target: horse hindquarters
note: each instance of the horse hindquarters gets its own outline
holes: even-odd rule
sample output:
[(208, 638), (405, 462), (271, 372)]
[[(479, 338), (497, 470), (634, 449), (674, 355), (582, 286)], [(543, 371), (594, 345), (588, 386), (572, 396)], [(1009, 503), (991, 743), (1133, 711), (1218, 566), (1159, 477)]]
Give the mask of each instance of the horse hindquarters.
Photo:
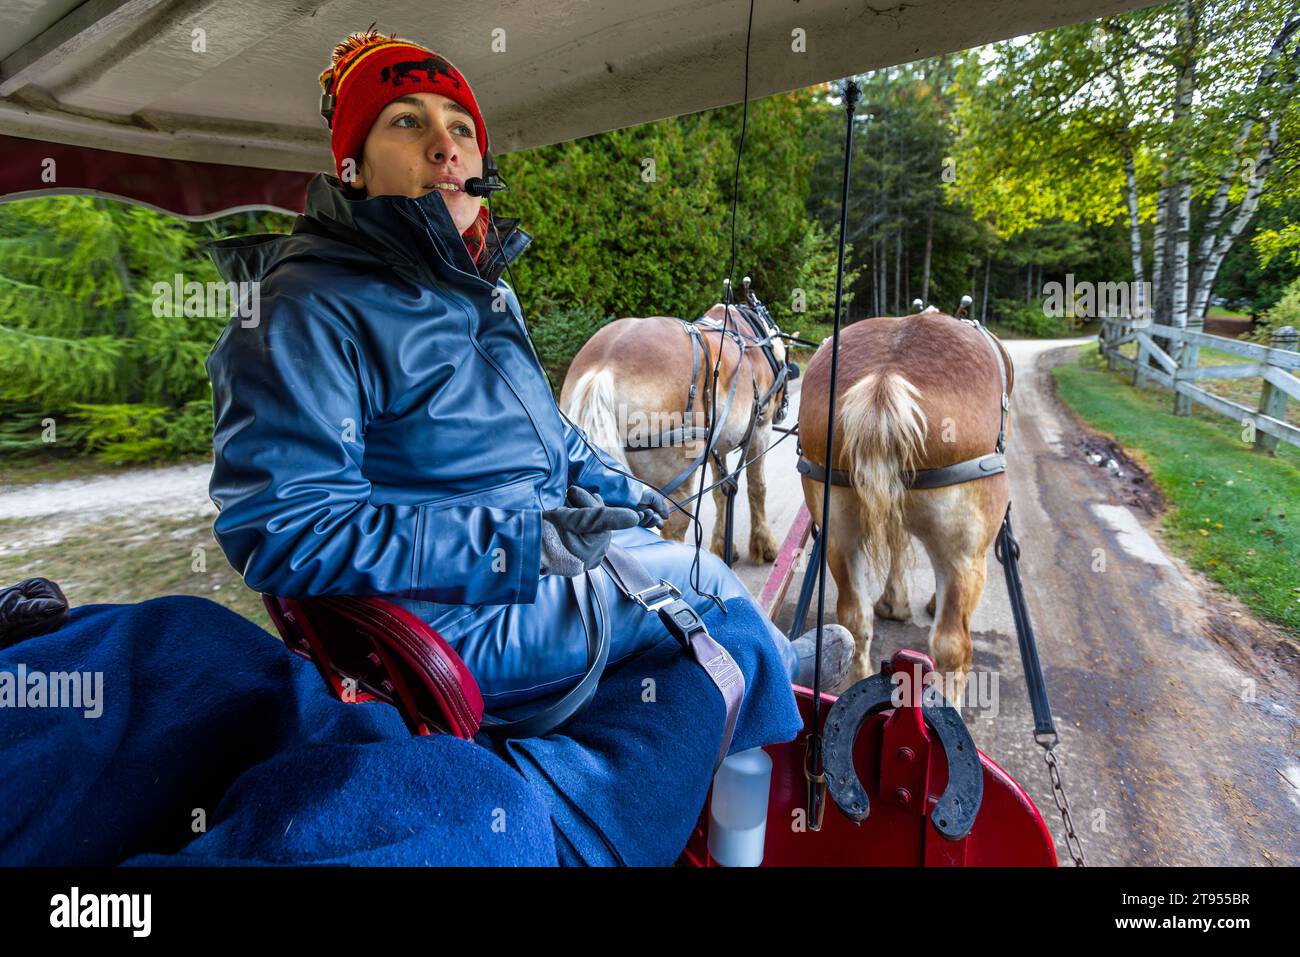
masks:
[[(903, 474), (914, 469), (923, 452), (927, 427), (917, 389), (900, 373), (869, 373), (845, 392), (840, 420), (852, 488), (832, 487), (832, 512), (826, 558), (837, 585), (837, 620), (854, 634), (857, 644), (854, 670), (849, 680), (854, 681), (871, 673), (870, 644), (873, 633), (872, 608), (866, 597), (869, 569), (890, 582), (885, 593), (897, 596), (893, 607), (907, 605), (901, 577), (893, 572), (904, 567), (907, 541), (904, 513), (907, 486)], [(805, 490), (813, 517), (820, 522), (821, 484), (805, 480)]]
[(919, 403), (920, 393), (903, 375), (893, 372), (871, 372), (846, 391), (840, 421), (844, 437), (844, 451), (859, 505), (862, 547), (869, 565), (882, 579), (888, 579), (891, 568), (900, 568), (908, 541), (904, 518), (907, 487), (906, 474), (915, 470), (924, 453), (927, 430), (926, 416)]

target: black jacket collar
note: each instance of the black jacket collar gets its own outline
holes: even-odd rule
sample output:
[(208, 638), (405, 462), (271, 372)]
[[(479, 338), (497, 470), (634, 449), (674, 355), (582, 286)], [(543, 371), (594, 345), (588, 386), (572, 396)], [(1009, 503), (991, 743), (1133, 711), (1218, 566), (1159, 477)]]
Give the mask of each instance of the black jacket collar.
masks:
[[(495, 217), (495, 230), (489, 225), (483, 272), (476, 267), (441, 198), (432, 192), (416, 199), (394, 195), (352, 200), (336, 177), (320, 174), (309, 183), (305, 210), (290, 236), (265, 235), (238, 237), (209, 245), (220, 271), (229, 279), (261, 279), (277, 262), (307, 254), (334, 260), (377, 259), (403, 272), (430, 273), (435, 281), (496, 284), (508, 261), (512, 263), (532, 241), (532, 237), (519, 227), (517, 218)], [(323, 248), (317, 238), (334, 240)]]

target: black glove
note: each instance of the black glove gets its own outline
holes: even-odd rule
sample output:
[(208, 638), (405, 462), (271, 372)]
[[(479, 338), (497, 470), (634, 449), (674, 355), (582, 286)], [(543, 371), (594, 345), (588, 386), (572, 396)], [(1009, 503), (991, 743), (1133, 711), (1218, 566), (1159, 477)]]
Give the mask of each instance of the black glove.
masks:
[(652, 488), (647, 487), (644, 491), (636, 508), (640, 517), (639, 526), (653, 528), (662, 528), (670, 510), (670, 506), (665, 498)]
[(609, 546), (612, 530), (635, 527), (640, 519), (638, 512), (628, 508), (605, 506), (601, 497), (578, 486), (570, 486), (567, 495), (568, 507), (543, 511), (543, 542), (542, 571), (572, 577), (599, 566)]
[(69, 606), (66, 598), (57, 584), (47, 579), (32, 578), (0, 591), (0, 648), (7, 647), (25, 639), (44, 634), (62, 627), (69, 619)]

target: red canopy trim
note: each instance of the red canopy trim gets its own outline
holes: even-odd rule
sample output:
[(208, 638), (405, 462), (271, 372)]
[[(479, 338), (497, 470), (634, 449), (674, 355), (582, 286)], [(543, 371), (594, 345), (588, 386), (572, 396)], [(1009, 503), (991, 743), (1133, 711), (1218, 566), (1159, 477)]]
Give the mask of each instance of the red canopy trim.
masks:
[(307, 185), (315, 174), (160, 158), (0, 135), (0, 202), (50, 195), (99, 195), (147, 206), (190, 220), (202, 220), (237, 211), (268, 209), (297, 214), (304, 209)]

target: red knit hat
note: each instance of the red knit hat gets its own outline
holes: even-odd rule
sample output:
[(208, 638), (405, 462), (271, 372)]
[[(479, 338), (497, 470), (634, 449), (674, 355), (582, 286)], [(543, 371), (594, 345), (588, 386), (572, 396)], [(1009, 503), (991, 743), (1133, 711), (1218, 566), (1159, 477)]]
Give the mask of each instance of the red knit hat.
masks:
[(374, 30), (350, 35), (333, 50), (331, 65), (319, 78), (327, 99), (333, 97), (331, 145), (338, 176), (342, 179), (345, 159), (356, 160), (377, 117), (392, 100), (407, 94), (425, 92), (443, 95), (465, 107), (474, 118), (480, 154), (486, 153), (488, 138), (485, 123), (468, 83), (454, 65), (439, 55), (415, 43), (394, 37), (385, 37)]

